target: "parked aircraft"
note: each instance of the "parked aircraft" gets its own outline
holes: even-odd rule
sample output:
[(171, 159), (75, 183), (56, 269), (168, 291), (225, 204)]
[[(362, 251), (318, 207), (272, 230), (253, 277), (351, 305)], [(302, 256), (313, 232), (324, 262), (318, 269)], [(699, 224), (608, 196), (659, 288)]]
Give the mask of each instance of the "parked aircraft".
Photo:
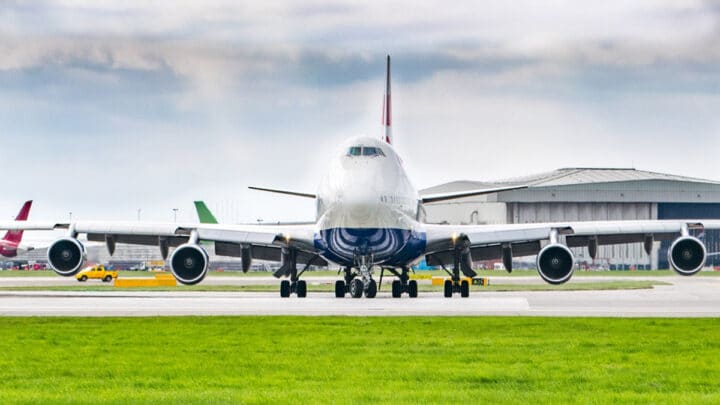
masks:
[[(159, 246), (162, 256), (167, 258), (170, 247), (176, 247), (170, 256), (170, 267), (177, 280), (184, 284), (196, 284), (203, 280), (208, 271), (209, 257), (201, 242), (214, 242), (216, 254), (241, 257), (248, 268), (252, 259), (273, 260), (283, 263), (276, 275), (286, 278), (280, 282), (280, 295), (304, 297), (308, 291), (301, 274), (312, 264), (336, 263), (342, 267), (344, 275), (335, 285), (335, 296), (375, 297), (378, 288), (373, 275), (379, 268), (397, 277), (392, 284), (392, 297), (400, 297), (404, 292), (414, 298), (418, 294), (416, 281), (409, 279), (409, 267), (424, 258), (430, 266), (442, 266), (450, 275), (444, 286), (444, 296), (449, 297), (458, 292), (463, 298), (469, 296), (469, 284), (460, 275), (473, 277), (472, 261), (501, 259), (508, 271), (512, 271), (512, 257), (537, 255), (536, 263), (540, 278), (551, 284), (565, 283), (573, 276), (574, 258), (570, 247), (587, 247), (591, 257), (595, 257), (600, 245), (641, 242), (649, 255), (655, 240), (674, 240), (669, 250), (669, 262), (680, 275), (692, 275), (701, 270), (707, 256), (705, 245), (689, 233), (696, 229), (720, 229), (720, 220), (662, 220), (540, 223), (495, 225), (437, 225), (424, 223), (424, 204), (515, 189), (520, 187), (485, 189), (452, 193), (420, 196), (405, 172), (403, 162), (392, 145), (390, 83), (390, 59), (388, 55), (383, 119), (384, 131), (380, 138), (358, 137), (347, 140), (328, 161), (329, 170), (315, 193), (267, 189), (262, 190), (314, 199), (316, 203), (316, 223), (308, 225), (235, 225), (226, 224), (115, 222), (74, 222), (67, 224), (51, 224), (53, 228), (68, 227), (68, 234), (52, 244), (48, 250), (48, 261), (59, 275), (72, 276), (81, 269), (86, 250), (77, 237), (85, 233), (89, 241), (104, 242), (112, 255), (118, 242)], [(0, 229), (31, 229), (32, 224), (0, 223)]]

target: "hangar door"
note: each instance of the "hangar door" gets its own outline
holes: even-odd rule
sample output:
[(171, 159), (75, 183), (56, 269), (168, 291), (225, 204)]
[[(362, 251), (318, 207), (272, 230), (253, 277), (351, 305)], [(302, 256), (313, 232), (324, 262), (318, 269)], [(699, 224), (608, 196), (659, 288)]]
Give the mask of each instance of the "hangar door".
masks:
[[(720, 203), (658, 203), (658, 219), (720, 219)], [(716, 252), (720, 252), (720, 231), (715, 230), (713, 231), (708, 231), (703, 234), (694, 235), (704, 240), (709, 253)], [(669, 268), (667, 254), (671, 241), (662, 241), (658, 255), (658, 268)], [(708, 257), (707, 264), (714, 266), (720, 266), (720, 255)]]

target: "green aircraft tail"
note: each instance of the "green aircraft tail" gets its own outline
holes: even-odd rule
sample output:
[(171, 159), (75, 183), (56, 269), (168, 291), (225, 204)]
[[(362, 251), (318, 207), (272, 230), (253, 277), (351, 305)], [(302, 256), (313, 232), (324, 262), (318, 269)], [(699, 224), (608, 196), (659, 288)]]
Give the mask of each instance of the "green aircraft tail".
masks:
[(203, 201), (196, 201), (194, 202), (200, 223), (209, 224), (218, 224), (218, 221)]

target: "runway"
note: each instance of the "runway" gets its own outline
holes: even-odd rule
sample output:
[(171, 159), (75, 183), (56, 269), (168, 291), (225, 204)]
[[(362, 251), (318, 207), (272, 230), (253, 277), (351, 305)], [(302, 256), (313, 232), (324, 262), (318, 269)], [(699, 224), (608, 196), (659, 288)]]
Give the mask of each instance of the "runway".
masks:
[(426, 315), (449, 316), (505, 315), (540, 316), (679, 317), (720, 317), (720, 279), (713, 277), (659, 277), (656, 279), (673, 284), (642, 290), (588, 291), (484, 292), (473, 291), (470, 298), (444, 298), (441, 293), (421, 293), (417, 299), (406, 298), (394, 299), (385, 290), (374, 299), (336, 299), (332, 293), (312, 293), (301, 299), (294, 297), (282, 299), (275, 293), (225, 292), (134, 292), (130, 291), (94, 292), (19, 292), (0, 291), (0, 316), (170, 316), (193, 315), (294, 315), (383, 316), (413, 316)]

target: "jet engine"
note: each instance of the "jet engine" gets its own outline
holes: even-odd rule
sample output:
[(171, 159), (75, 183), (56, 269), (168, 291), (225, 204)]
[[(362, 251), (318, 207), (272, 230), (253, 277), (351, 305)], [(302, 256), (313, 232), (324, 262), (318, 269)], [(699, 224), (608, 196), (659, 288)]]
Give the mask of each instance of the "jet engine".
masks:
[(193, 285), (198, 283), (204, 279), (207, 273), (209, 266), (209, 257), (206, 251), (198, 245), (194, 244), (184, 244), (175, 249), (170, 258), (170, 266), (173, 274), (177, 280), (186, 285)]
[(574, 267), (574, 257), (571, 251), (565, 246), (558, 243), (546, 245), (539, 253), (537, 257), (537, 266), (540, 276), (547, 282), (551, 284), (560, 284), (564, 283), (570, 279), (573, 273)]
[(73, 276), (79, 271), (83, 264), (85, 259), (85, 249), (82, 243), (76, 239), (70, 237), (57, 240), (49, 247), (47, 253), (48, 261), (55, 272), (62, 276)]
[(668, 260), (674, 270), (680, 275), (689, 276), (694, 274), (701, 270), (705, 262), (707, 254), (705, 246), (699, 239), (691, 236), (684, 236), (675, 240), (670, 247), (668, 251)]

